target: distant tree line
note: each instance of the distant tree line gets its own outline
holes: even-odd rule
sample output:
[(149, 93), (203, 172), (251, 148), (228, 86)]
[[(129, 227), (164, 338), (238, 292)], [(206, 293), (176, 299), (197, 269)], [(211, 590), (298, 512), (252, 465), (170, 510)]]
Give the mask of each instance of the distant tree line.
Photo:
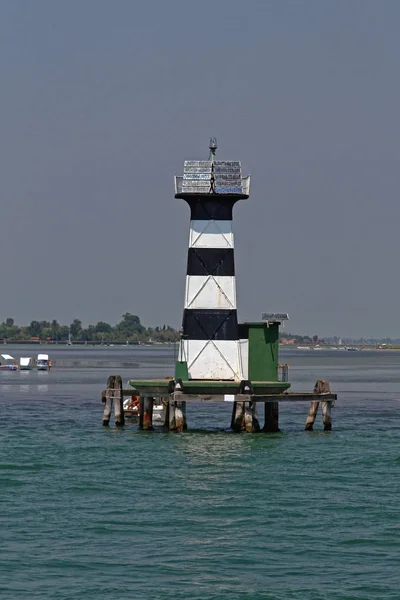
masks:
[(322, 342), (325, 340), (320, 339), (318, 335), (308, 336), (310, 335), (303, 335), (288, 333), (284, 331), (286, 330), (281, 330), (280, 333), (280, 338), (293, 339), (294, 339), (296, 343), (315, 343)]
[(113, 326), (106, 322), (102, 321), (84, 328), (81, 320), (76, 318), (68, 325), (60, 325), (57, 320), (47, 321), (33, 321), (27, 326), (20, 326), (15, 323), (13, 318), (8, 318), (0, 324), (0, 338), (9, 341), (18, 341), (36, 339), (43, 341), (66, 342), (71, 337), (72, 342), (102, 342), (127, 341), (131, 343), (154, 342), (173, 342), (179, 340), (179, 332), (167, 325), (146, 328), (141, 324), (139, 316), (129, 313), (125, 313), (119, 323)]

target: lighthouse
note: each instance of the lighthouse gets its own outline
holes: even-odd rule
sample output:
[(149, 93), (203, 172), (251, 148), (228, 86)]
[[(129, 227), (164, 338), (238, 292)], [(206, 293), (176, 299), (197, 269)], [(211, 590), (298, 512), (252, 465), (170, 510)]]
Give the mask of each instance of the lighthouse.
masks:
[(241, 162), (216, 160), (217, 143), (215, 138), (210, 139), (208, 160), (185, 160), (183, 176), (175, 176), (175, 197), (186, 201), (190, 209), (190, 227), (181, 340), (177, 364), (185, 365), (184, 379), (240, 381), (247, 378), (247, 340), (240, 340), (237, 312), (234, 249), (234, 237), (232, 223), (234, 205), (237, 201), (249, 198), (250, 176), (242, 177)]
[[(160, 379), (129, 379), (130, 390), (123, 390), (121, 377), (110, 376), (101, 398), (105, 403), (103, 424), (108, 425), (114, 398), (115, 424), (124, 424), (122, 397), (133, 393), (140, 396), (139, 428), (153, 429), (153, 401), (157, 397), (163, 406), (163, 426), (171, 431), (182, 431), (187, 428), (186, 415), (186, 402), (206, 401), (209, 406), (216, 402), (232, 402), (231, 429), (236, 432), (279, 431), (279, 402), (307, 401), (311, 402), (306, 424), (306, 430), (312, 430), (318, 408), (321, 400), (324, 429), (331, 430), (331, 406), (337, 395), (331, 393), (328, 381), (318, 380), (312, 392), (293, 393), (289, 391), (288, 365), (279, 365), (279, 326), (288, 319), (287, 313), (262, 313), (261, 321), (249, 321), (239, 324), (237, 313), (234, 249), (234, 238), (232, 224), (233, 210), (237, 201), (249, 198), (250, 176), (243, 177), (240, 161), (216, 161), (217, 143), (215, 138), (210, 139), (208, 160), (185, 160), (183, 175), (175, 177), (175, 198), (182, 199), (188, 204), (190, 212), (189, 243), (185, 284), (183, 316), (178, 358), (173, 376)], [(264, 428), (260, 426), (257, 410), (259, 403), (264, 404)]]

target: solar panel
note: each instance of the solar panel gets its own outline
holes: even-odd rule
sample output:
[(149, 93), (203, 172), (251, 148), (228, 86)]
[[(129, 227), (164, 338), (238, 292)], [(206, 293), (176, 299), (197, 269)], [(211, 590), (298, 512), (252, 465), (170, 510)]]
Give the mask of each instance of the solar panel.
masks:
[[(182, 183), (182, 192), (193, 193), (209, 193), (211, 190), (211, 185), (212, 161), (200, 161), (188, 160), (184, 162), (184, 173)], [(215, 192), (227, 194), (232, 193), (239, 194), (243, 193), (242, 184), (241, 164), (240, 161), (214, 161), (214, 172)]]
[(277, 322), (281, 322), (289, 319), (289, 317), (287, 313), (262, 313), (262, 321)]

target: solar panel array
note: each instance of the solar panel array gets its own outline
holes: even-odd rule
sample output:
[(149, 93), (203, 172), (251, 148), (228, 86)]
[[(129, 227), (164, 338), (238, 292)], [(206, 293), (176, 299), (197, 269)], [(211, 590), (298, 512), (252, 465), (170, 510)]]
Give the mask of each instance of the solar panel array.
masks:
[[(182, 193), (210, 193), (211, 189), (212, 161), (184, 161), (184, 171), (182, 185)], [(217, 193), (230, 194), (243, 193), (242, 184), (241, 165), (240, 161), (214, 161), (214, 168), (215, 190)]]

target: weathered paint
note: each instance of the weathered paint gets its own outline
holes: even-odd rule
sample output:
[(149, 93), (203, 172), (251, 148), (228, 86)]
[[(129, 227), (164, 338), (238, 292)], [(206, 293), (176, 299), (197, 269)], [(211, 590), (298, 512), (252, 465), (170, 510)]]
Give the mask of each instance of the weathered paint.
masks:
[(186, 278), (185, 303), (185, 308), (210, 309), (236, 309), (236, 292), (235, 277), (217, 276), (210, 275), (204, 276), (198, 276), (188, 275)]
[(235, 380), (239, 381), (244, 378), (240, 361), (238, 340), (181, 340), (179, 358), (184, 358), (187, 363), (188, 373), (190, 379), (214, 379)]

